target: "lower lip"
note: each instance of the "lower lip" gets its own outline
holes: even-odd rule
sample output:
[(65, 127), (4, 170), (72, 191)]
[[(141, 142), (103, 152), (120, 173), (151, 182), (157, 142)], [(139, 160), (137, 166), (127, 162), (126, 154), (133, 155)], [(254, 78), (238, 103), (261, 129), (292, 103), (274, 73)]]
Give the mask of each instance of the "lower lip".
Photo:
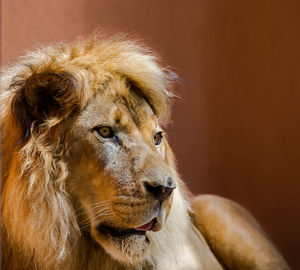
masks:
[(97, 231), (105, 235), (118, 238), (130, 235), (146, 235), (146, 232), (154, 228), (155, 225), (157, 220), (155, 218), (148, 223), (136, 228), (122, 230), (122, 229), (115, 228), (104, 225), (100, 225), (97, 227)]
[(147, 231), (151, 229), (154, 223), (154, 219), (149, 222), (150, 223), (145, 224), (142, 226), (135, 228), (133, 228), (137, 231)]

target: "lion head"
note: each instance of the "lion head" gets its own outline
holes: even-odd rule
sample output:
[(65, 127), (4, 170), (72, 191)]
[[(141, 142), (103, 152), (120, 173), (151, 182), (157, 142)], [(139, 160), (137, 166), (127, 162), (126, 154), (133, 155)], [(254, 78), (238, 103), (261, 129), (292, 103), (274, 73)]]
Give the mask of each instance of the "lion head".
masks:
[(2, 164), (2, 213), (3, 265), (10, 269), (29, 268), (33, 265), (45, 269), (93, 269), (97, 266), (106, 269), (147, 266), (159, 267), (159, 263), (175, 255), (188, 221), (187, 206), (182, 189), (182, 184), (176, 172), (172, 153), (161, 125), (167, 122), (169, 114), (170, 84), (176, 77), (172, 72), (162, 68), (147, 49), (121, 37), (114, 37), (107, 40), (96, 39), (70, 48), (64, 45), (43, 48), (36, 52), (28, 54), (3, 72), (1, 87), (1, 118), (3, 159)]

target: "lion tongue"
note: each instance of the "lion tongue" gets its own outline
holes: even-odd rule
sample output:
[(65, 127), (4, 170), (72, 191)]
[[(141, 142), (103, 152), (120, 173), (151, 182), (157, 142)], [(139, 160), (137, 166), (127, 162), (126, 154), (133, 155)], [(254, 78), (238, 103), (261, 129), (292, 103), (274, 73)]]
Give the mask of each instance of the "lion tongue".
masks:
[(134, 228), (135, 230), (140, 231), (147, 231), (151, 229), (153, 225), (154, 221), (155, 220), (151, 220), (150, 222), (140, 227)]

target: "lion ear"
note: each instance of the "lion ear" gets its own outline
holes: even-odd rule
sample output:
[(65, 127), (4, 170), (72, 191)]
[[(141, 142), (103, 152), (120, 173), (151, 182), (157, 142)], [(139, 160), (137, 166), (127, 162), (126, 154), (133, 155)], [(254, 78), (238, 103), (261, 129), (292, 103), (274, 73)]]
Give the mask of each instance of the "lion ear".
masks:
[(29, 135), (32, 123), (36, 120), (39, 124), (51, 117), (63, 118), (70, 114), (75, 109), (76, 103), (78, 105), (76, 80), (69, 72), (52, 72), (48, 71), (46, 72), (34, 74), (22, 83), (22, 87), (17, 92), (12, 102), (11, 109), (16, 120), (20, 125), (23, 131), (23, 135), (26, 137)]

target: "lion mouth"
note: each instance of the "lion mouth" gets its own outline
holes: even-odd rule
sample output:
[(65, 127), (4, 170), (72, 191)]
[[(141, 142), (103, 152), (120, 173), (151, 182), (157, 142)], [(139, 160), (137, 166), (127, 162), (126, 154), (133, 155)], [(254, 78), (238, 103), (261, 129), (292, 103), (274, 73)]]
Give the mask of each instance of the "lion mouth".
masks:
[(105, 235), (109, 236), (113, 238), (124, 238), (129, 236), (138, 235), (146, 236), (146, 232), (152, 229), (156, 223), (157, 221), (156, 217), (149, 222), (139, 227), (127, 229), (113, 227), (101, 224), (98, 226), (97, 227), (97, 231)]

